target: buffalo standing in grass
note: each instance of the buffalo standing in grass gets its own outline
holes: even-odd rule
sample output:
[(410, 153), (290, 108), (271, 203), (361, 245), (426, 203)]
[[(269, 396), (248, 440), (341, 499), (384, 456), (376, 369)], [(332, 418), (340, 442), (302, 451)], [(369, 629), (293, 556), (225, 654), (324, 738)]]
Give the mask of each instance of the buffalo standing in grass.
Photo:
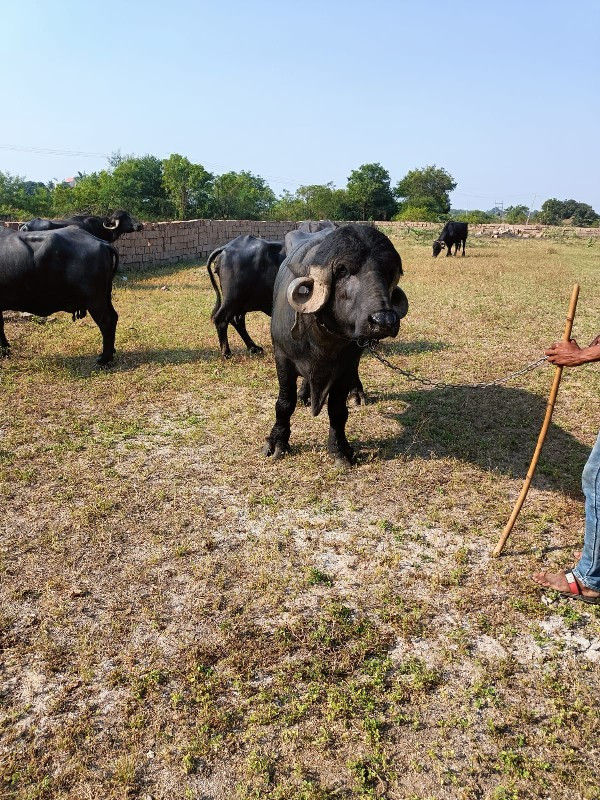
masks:
[(397, 335), (400, 321), (408, 312), (408, 300), (397, 284), (402, 272), (401, 259), (389, 239), (374, 227), (352, 224), (314, 238), (296, 248), (280, 267), (275, 284), (271, 329), (279, 386), (275, 422), (264, 448), (265, 455), (280, 458), (289, 450), (290, 422), (297, 403), (297, 376), (307, 380), (310, 391), (312, 414), (318, 415), (327, 399), (330, 424), (328, 450), (338, 467), (352, 464), (353, 450), (344, 434), (348, 415), (346, 402), (350, 390), (358, 378), (358, 366), (364, 345), (369, 341)]
[[(263, 353), (262, 348), (253, 341), (247, 331), (245, 321), (246, 312), (261, 311), (270, 317), (272, 311), (273, 289), (278, 269), (285, 257), (285, 251), (283, 242), (265, 240), (249, 235), (239, 237), (212, 251), (208, 258), (207, 265), (210, 280), (216, 295), (216, 302), (211, 318), (217, 330), (221, 353), (224, 358), (229, 358), (231, 354), (227, 333), (230, 322), (240, 335), (249, 351), (253, 353)], [(221, 285), (222, 297), (211, 267), (215, 261), (215, 273)]]
[(114, 246), (93, 236), (75, 225), (54, 230), (37, 232), (5, 230), (0, 231), (0, 351), (3, 356), (8, 356), (10, 346), (4, 331), (3, 310), (27, 312), (40, 316), (47, 316), (59, 311), (65, 311), (83, 317), (88, 310), (102, 333), (103, 343), (102, 353), (97, 360), (99, 364), (107, 364), (113, 359), (116, 328), (118, 317), (111, 300), (112, 283), (118, 264), (118, 253)]
[(468, 233), (468, 224), (463, 222), (448, 221), (445, 225), (438, 239), (433, 242), (433, 257), (437, 257), (443, 248), (447, 249), (446, 256), (448, 257), (452, 255), (451, 250), (453, 245), (455, 246), (454, 255), (456, 255), (462, 243), (462, 255), (464, 258), (465, 252), (465, 246)]

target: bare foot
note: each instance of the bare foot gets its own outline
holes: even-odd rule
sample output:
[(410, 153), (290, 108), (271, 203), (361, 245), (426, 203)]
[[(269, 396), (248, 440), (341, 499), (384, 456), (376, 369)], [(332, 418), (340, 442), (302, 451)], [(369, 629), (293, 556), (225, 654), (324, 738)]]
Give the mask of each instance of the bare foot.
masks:
[[(571, 594), (570, 588), (564, 572), (551, 573), (547, 572), (534, 573), (532, 577), (535, 582), (546, 588), (550, 588), (563, 593)], [(600, 592), (595, 591), (585, 586), (579, 581), (577, 583), (583, 596), (593, 598), (600, 597)]]

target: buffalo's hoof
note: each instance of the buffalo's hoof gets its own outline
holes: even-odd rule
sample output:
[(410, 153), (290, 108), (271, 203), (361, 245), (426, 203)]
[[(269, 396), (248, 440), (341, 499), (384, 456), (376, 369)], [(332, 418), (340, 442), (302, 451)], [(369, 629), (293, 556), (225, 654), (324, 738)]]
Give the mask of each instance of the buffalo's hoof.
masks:
[(263, 455), (270, 457), (274, 460), (279, 460), (283, 458), (286, 454), (289, 448), (281, 442), (275, 442), (274, 448), (268, 439), (263, 449)]
[(96, 364), (101, 367), (108, 367), (111, 363), (113, 359), (113, 355), (109, 356), (100, 355), (96, 360)]
[(264, 351), (262, 347), (258, 346), (253, 346), (249, 348), (249, 352), (254, 355), (263, 355)]
[(350, 459), (343, 455), (338, 453), (334, 457), (334, 464), (335, 468), (342, 469), (347, 469), (353, 466), (353, 460)]
[(232, 355), (231, 351), (227, 351), (227, 352), (221, 352), (222, 358), (227, 359), (225, 360), (231, 359)]
[(354, 390), (349, 393), (348, 398), (348, 404), (354, 406), (367, 405), (367, 397), (365, 393)]

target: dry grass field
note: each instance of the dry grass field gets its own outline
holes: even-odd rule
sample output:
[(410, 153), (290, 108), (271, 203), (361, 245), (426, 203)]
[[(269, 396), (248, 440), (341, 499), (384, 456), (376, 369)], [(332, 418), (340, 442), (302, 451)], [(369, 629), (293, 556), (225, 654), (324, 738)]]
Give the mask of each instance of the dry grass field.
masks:
[[(11, 315), (5, 326), (14, 354), (0, 365), (0, 797), (16, 799), (139, 800), (332, 800), (336, 798), (388, 798), (395, 800), (515, 800), (535, 798), (600, 800), (600, 609), (542, 593), (529, 577), (537, 568), (570, 566), (583, 533), (582, 467), (599, 428), (600, 367), (565, 370), (557, 408), (529, 498), (501, 559), (490, 555), (520, 489), (541, 425), (553, 369), (547, 365), (500, 389), (432, 389), (408, 381), (366, 354), (360, 370), (371, 404), (351, 409), (347, 429), (358, 463), (348, 472), (334, 469), (326, 454), (327, 420), (299, 407), (292, 420), (291, 456), (275, 464), (260, 453), (273, 421), (276, 384), (267, 317), (251, 315), (248, 330), (266, 348), (264, 357), (249, 356), (232, 330), (233, 359), (221, 361), (210, 314), (215, 299), (202, 264), (116, 277), (114, 303), (120, 315), (114, 367), (99, 371), (100, 334), (89, 317), (75, 323), (64, 313), (44, 322)], [(561, 337), (573, 282), (582, 283), (574, 334), (584, 344), (600, 332), (599, 242), (472, 239), (465, 258), (431, 258), (431, 239), (409, 233), (394, 240), (405, 266), (403, 285), (412, 306), (397, 339), (381, 345), (391, 361), (434, 380), (460, 384), (503, 376), (538, 357), (546, 344)]]

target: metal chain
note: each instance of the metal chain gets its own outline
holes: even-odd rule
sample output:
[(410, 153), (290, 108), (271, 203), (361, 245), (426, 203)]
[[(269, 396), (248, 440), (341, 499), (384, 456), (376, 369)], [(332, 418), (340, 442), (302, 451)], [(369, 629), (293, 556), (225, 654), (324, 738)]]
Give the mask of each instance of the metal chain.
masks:
[(452, 384), (440, 382), (436, 382), (399, 367), (393, 364), (385, 357), (378, 353), (373, 342), (369, 342), (368, 348), (373, 355), (383, 364), (393, 370), (398, 372), (411, 381), (420, 383), (427, 386), (440, 389), (447, 388), (463, 388), (467, 389), (476, 388), (484, 388), (503, 384), (517, 377), (533, 370), (546, 361), (548, 357), (544, 356), (532, 362), (521, 369), (510, 374), (503, 378), (496, 379), (489, 382), (480, 382), (468, 384)]

